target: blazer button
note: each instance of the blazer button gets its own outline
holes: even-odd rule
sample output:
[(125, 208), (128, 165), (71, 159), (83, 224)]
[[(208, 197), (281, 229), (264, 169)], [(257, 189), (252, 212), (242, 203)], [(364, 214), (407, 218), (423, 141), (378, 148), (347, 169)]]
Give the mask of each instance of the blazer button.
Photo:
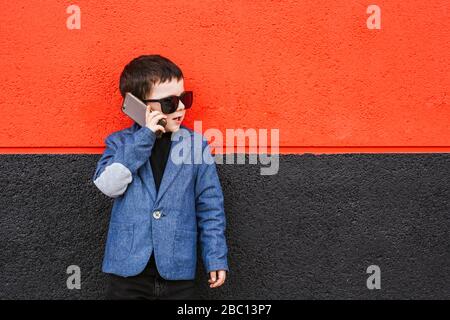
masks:
[(159, 219), (161, 216), (161, 212), (159, 211), (155, 211), (153, 212), (153, 216), (155, 219)]

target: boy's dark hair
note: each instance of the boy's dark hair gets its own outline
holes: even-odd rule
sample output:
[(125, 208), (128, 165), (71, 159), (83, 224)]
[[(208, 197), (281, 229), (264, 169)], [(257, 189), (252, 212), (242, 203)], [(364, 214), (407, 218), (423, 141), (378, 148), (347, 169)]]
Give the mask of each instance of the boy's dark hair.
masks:
[(145, 99), (152, 89), (155, 84), (170, 81), (175, 78), (179, 81), (184, 78), (181, 70), (178, 66), (168, 59), (160, 55), (141, 55), (130, 62), (125, 66), (121, 74), (119, 87), (122, 97), (125, 97), (126, 92), (130, 92), (139, 99)]

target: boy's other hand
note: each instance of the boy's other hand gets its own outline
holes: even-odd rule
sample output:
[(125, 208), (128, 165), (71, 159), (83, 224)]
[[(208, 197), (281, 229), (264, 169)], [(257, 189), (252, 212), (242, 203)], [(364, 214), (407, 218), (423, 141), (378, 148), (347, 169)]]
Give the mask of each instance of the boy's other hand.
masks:
[(163, 126), (157, 124), (160, 119), (167, 119), (167, 115), (166, 115), (159, 111), (155, 110), (150, 110), (152, 109), (148, 106), (146, 110), (146, 127), (147, 127), (151, 130), (156, 133), (157, 130), (162, 130), (163, 132), (167, 132)]
[(226, 270), (217, 270), (215, 271), (211, 271), (210, 274), (210, 278), (208, 281), (210, 284), (210, 288), (215, 288), (221, 286), (225, 282), (226, 276)]

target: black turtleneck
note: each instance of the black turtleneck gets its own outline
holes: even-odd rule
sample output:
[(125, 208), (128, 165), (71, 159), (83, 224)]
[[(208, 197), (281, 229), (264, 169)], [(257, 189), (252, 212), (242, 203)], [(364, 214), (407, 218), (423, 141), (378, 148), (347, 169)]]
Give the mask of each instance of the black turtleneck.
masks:
[[(161, 138), (156, 138), (151, 153), (150, 160), (156, 188), (156, 192), (158, 192), (169, 155), (171, 143), (171, 136), (172, 132), (168, 131), (163, 133)], [(154, 255), (154, 251), (150, 258), (149, 262), (144, 271), (144, 273), (151, 275), (159, 274), (157, 270)]]
[(163, 175), (169, 155), (171, 144), (171, 136), (172, 132), (168, 131), (163, 133), (161, 138), (156, 138), (155, 142), (152, 148), (150, 159), (153, 174), (156, 188), (157, 193), (158, 192), (160, 184), (162, 180)]

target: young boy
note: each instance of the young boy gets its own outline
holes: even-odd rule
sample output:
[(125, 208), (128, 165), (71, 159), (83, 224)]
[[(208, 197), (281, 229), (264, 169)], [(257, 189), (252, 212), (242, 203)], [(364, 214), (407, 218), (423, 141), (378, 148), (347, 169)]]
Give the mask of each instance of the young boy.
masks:
[[(181, 124), (187, 110), (192, 105), (192, 92), (185, 91), (182, 71), (170, 60), (159, 55), (145, 55), (134, 59), (125, 66), (120, 78), (120, 91), (123, 98), (128, 91), (147, 104), (146, 125), (141, 127), (136, 121), (131, 127), (111, 133), (105, 140), (106, 149), (98, 163), (92, 181), (102, 193), (114, 199), (107, 238), (102, 270), (109, 275), (106, 299), (195, 299), (199, 297), (194, 283), (197, 258), (197, 241), (200, 245), (202, 260), (209, 277), (210, 288), (217, 288), (223, 284), (228, 271), (227, 255), (228, 251), (225, 236), (225, 219), (222, 190), (213, 158), (206, 137)], [(157, 124), (161, 118), (168, 122), (165, 127)], [(155, 134), (159, 129), (163, 132), (161, 139)], [(175, 160), (182, 154), (183, 161)], [(202, 158), (198, 162), (198, 153)]]

